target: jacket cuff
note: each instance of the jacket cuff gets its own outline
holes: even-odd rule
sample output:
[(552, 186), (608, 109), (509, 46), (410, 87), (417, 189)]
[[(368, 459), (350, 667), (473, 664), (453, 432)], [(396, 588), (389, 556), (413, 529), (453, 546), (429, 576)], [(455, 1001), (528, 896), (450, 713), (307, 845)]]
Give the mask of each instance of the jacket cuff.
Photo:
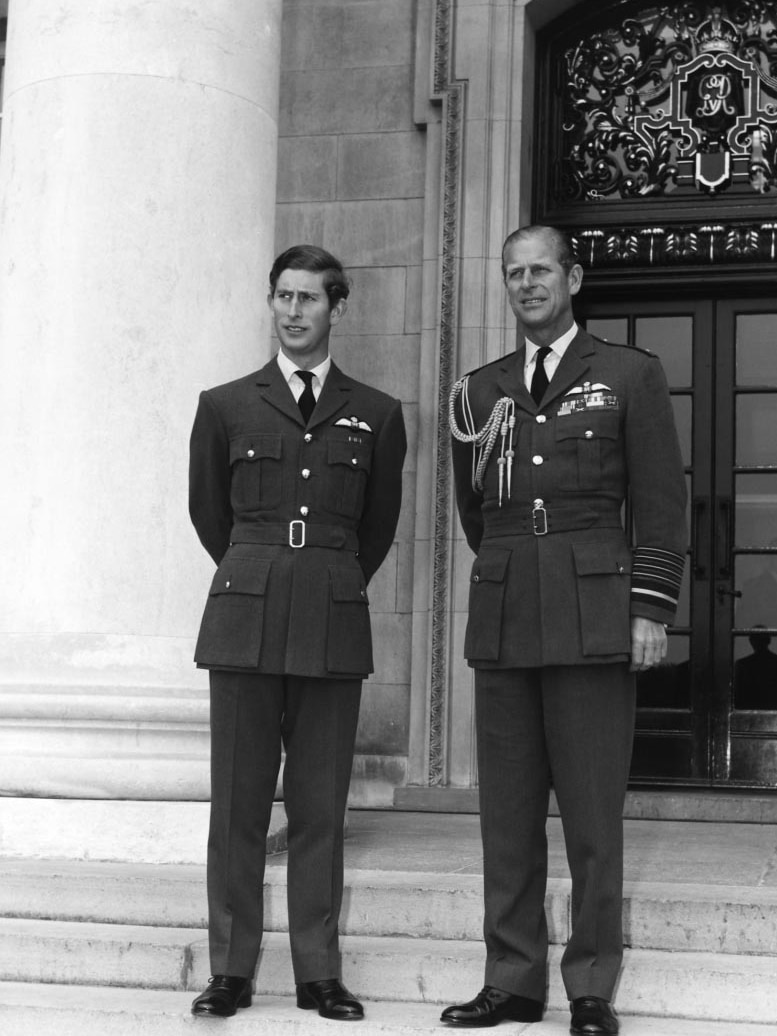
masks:
[(671, 551), (655, 547), (639, 547), (634, 548), (631, 593), (631, 613), (661, 622), (668, 623), (673, 620), (677, 608), (685, 561), (684, 556)]

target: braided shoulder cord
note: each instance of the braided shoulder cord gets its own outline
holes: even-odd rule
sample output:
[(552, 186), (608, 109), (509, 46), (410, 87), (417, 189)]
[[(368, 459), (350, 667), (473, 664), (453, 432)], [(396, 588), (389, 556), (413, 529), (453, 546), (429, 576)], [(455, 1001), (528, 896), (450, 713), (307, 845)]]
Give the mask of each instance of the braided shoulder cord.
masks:
[[(451, 432), (456, 441), (473, 444), (472, 469), (472, 488), (477, 492), (483, 492), (485, 469), (494, 447), (497, 438), (505, 420), (507, 410), (512, 404), (510, 397), (501, 397), (495, 404), (488, 418), (479, 432), (476, 428), (468, 396), (468, 374), (454, 383), (449, 400), (449, 424)], [(462, 409), (466, 432), (460, 429), (457, 422), (455, 412), (456, 401), (461, 393), (462, 399)]]

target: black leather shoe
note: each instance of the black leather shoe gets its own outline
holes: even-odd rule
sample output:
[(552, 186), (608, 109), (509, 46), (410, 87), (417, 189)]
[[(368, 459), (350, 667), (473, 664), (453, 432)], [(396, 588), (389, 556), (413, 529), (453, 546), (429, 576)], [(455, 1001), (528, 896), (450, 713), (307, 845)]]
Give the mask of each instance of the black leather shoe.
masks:
[(192, 1003), (191, 1014), (200, 1015), (227, 1017), (235, 1015), (238, 1008), (250, 1007), (252, 1000), (252, 984), (250, 978), (216, 975), (211, 978), (207, 987)]
[(587, 996), (574, 999), (571, 1004), (572, 1015), (570, 1027), (570, 1033), (585, 1036), (597, 1036), (602, 1033), (608, 1036), (615, 1036), (619, 1031), (619, 1023), (616, 1014), (609, 1001), (598, 997)]
[(321, 1017), (337, 1020), (356, 1020), (364, 1018), (364, 1011), (361, 1003), (336, 979), (326, 979), (296, 984), (297, 1006), (302, 1009), (317, 1009)]
[(486, 1027), (495, 1025), (504, 1020), (524, 1022), (533, 1022), (542, 1020), (544, 1004), (539, 1001), (506, 992), (486, 985), (474, 999), (466, 1003), (449, 1007), (442, 1012), (441, 1021), (450, 1025), (472, 1027)]

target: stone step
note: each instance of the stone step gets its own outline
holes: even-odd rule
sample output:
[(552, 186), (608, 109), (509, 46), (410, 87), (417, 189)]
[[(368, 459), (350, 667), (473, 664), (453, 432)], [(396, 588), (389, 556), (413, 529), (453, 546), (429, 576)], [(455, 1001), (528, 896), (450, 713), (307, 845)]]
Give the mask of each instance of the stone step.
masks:
[[(191, 1036), (195, 1026), (211, 1028), (208, 1023), (193, 1019), (189, 1013), (191, 993), (11, 983), (0, 983), (0, 1028), (5, 1036), (122, 1036)], [(256, 997), (251, 1008), (242, 1010), (227, 1022), (230, 1036), (325, 1036), (332, 1033), (332, 1024), (313, 1013), (298, 1010), (292, 998)], [(365, 1001), (366, 1018), (358, 1027), (359, 1036), (418, 1036), (440, 1032), (439, 1005)], [(774, 1025), (631, 1016), (621, 1013), (623, 1036), (772, 1036)], [(515, 1023), (509, 1027), (510, 1036), (568, 1036), (569, 1013), (565, 1011), (549, 1012), (541, 1023), (522, 1025)]]
[[(205, 929), (208, 921), (203, 866), (157, 866), (85, 862), (0, 859), (0, 917)], [(649, 882), (625, 884), (624, 939), (630, 948), (679, 952), (769, 955), (777, 953), (777, 887), (736, 886)], [(482, 879), (479, 875), (347, 869), (340, 931), (349, 935), (395, 935), (408, 937), (480, 941), (482, 932)], [(266, 866), (265, 919), (269, 931), (287, 931), (285, 858), (279, 858)], [(546, 903), (551, 942), (562, 944), (569, 938), (569, 879), (550, 878)]]
[[(6, 918), (0, 921), (0, 981), (198, 991), (209, 978), (207, 939), (203, 929), (175, 928)], [(777, 988), (774, 956), (696, 952), (675, 952), (627, 949), (616, 1001), (624, 1013), (777, 1025)], [(341, 941), (344, 977), (355, 994), (387, 1001), (449, 1003), (473, 995), (482, 984), (483, 952), (481, 941), (390, 936), (344, 936)], [(265, 995), (282, 996), (291, 993), (292, 971), (287, 935), (272, 931), (266, 935), (257, 974), (257, 986)], [(558, 970), (562, 948), (554, 945), (550, 950), (548, 1006), (560, 1011), (567, 1005)]]

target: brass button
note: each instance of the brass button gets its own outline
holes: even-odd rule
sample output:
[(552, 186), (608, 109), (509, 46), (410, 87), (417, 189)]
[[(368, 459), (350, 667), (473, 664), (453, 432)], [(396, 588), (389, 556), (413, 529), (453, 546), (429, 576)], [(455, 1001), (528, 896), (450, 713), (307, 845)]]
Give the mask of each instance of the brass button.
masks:
[(303, 479), (307, 479), (309, 478), (311, 473), (309, 469), (305, 468), (301, 470), (301, 475)]
[(231, 582), (228, 578), (225, 583), (225, 588), (228, 589), (229, 589), (231, 585)]
[(585, 435), (585, 439), (589, 439), (593, 438), (594, 434), (592, 430), (586, 430)]
[(252, 459), (255, 455), (255, 452), (252, 448), (247, 451), (247, 456)]
[(304, 435), (304, 439), (305, 443), (309, 443), (311, 442), (313, 437), (311, 433), (307, 433)]
[(300, 514), (303, 516), (307, 516), (309, 513), (309, 508), (304, 505), (300, 507)]
[(547, 418), (546, 415), (541, 414), (536, 416), (536, 422), (541, 424), (546, 422)]
[(473, 577), (473, 582), (478, 583), (480, 580), (480, 578), (478, 574), (475, 574)]
[(543, 464), (543, 457), (539, 455), (534, 455), (532, 458), (532, 463), (538, 466)]
[(356, 457), (353, 457), (352, 459), (352, 463), (353, 465), (357, 465), (358, 461)]

